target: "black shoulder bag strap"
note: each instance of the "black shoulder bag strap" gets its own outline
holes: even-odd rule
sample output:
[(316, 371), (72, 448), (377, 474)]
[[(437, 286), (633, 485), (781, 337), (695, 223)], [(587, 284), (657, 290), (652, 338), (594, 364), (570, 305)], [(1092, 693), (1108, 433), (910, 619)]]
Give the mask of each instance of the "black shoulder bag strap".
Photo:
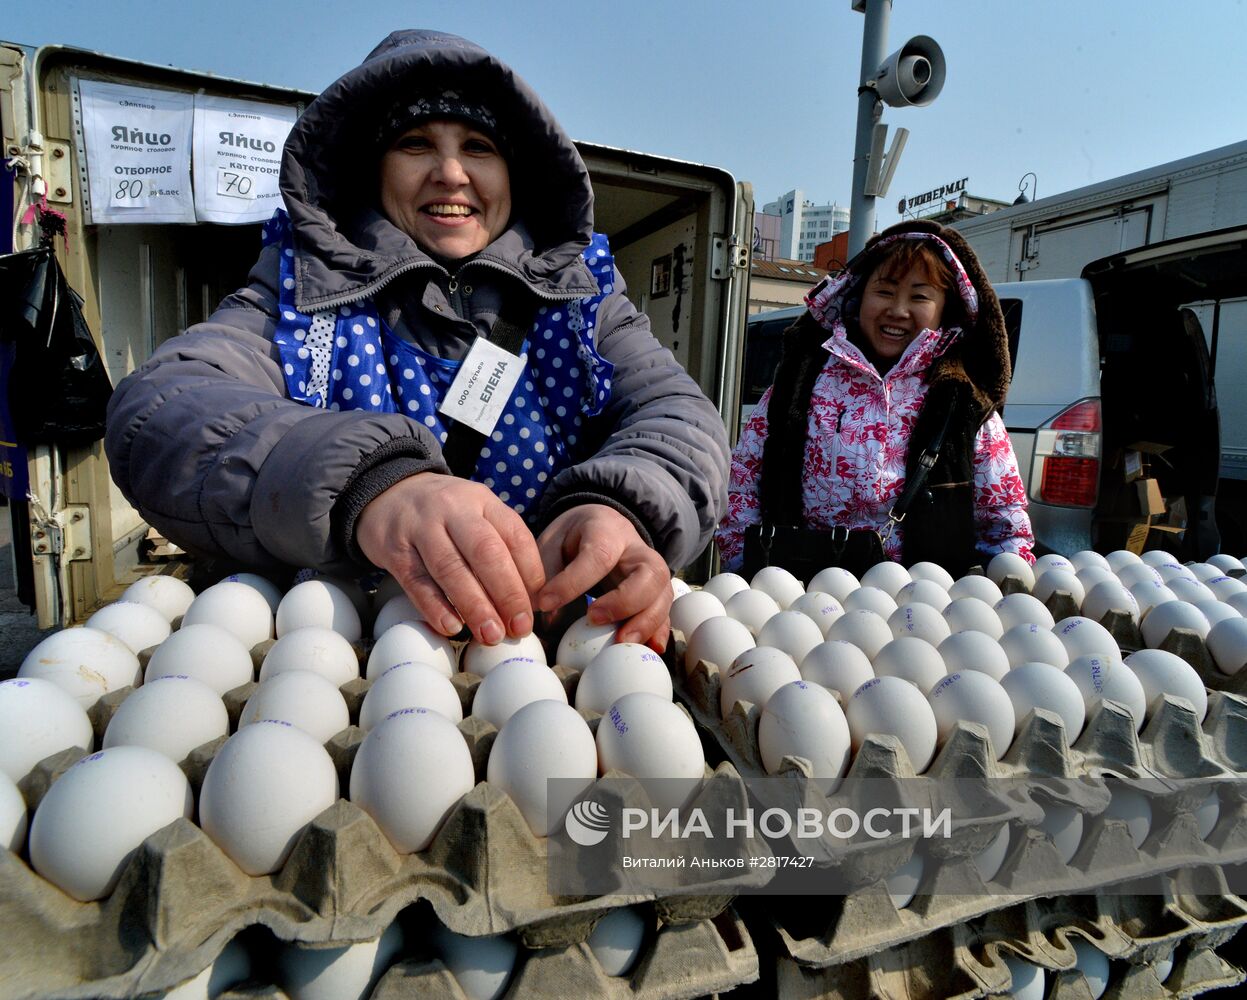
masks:
[[(486, 435), (472, 427), (455, 421), (447, 432), (447, 439), (442, 448), (442, 454), (453, 475), (462, 478), (469, 478), (475, 468), (486, 441)], [(525, 314), (522, 305), (505, 303), (490, 330), (488, 341), (511, 354), (518, 356), (531, 326), (531, 316)]]
[(947, 405), (943, 419), (935, 436), (924, 448), (912, 473), (908, 476), (906, 484), (901, 494), (894, 503), (888, 514), (889, 523), (884, 530), (885, 540), (904, 519), (909, 509), (924, 486), (927, 478), (937, 461), (956, 407), (955, 400)]

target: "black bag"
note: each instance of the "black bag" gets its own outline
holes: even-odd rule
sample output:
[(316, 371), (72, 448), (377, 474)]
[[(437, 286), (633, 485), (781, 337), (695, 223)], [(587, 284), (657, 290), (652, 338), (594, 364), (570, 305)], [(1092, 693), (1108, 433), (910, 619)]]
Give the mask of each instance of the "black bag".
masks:
[(102, 359), (81, 311), (81, 298), (71, 289), (50, 247), (0, 256), (0, 338), (15, 345), (15, 358), (5, 391), (16, 438), (20, 444), (86, 445), (104, 437), (105, 414), (112, 387)]
[(764, 566), (775, 565), (785, 568), (807, 585), (818, 572), (829, 567), (841, 567), (859, 577), (868, 569), (886, 558), (881, 533), (872, 529), (849, 529), (838, 527), (829, 530), (787, 525), (754, 524), (746, 528), (744, 535), (744, 568), (747, 579)]

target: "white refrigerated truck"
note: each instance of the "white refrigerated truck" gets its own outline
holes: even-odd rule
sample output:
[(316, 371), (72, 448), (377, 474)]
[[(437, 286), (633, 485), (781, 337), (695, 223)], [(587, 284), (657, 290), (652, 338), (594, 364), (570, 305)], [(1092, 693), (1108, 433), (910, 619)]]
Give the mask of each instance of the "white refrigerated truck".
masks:
[(1225, 552), (1247, 552), (1247, 346), (1247, 142), (1243, 142), (955, 224), (977, 254), (1002, 299), (1016, 364), (1005, 417), (1028, 487), (1037, 535), (1044, 548), (1065, 552), (1108, 543), (1116, 457), (1124, 446), (1142, 440), (1170, 447), (1152, 466), (1168, 497), (1185, 499), (1188, 523), (1186, 556), (1207, 555), (1218, 539)]
[[(114, 384), (166, 339), (208, 315), (222, 297), (241, 285), (260, 248), (260, 224), (116, 222), (90, 201), (88, 150), (84, 146), (83, 91), (94, 81), (168, 94), (251, 101), (297, 112), (315, 95), (186, 69), (145, 64), (63, 46), (35, 48), (0, 41), (0, 128), (6, 160), (0, 170), (0, 252), (26, 248), (34, 238), (29, 226), (18, 225), (32, 203), (46, 193), (49, 207), (67, 215), (67, 248), (58, 241), (58, 258), (71, 286), (82, 296), (84, 313)], [(633, 300), (649, 316), (656, 335), (698, 381), (735, 430), (753, 214), (752, 190), (720, 168), (600, 145), (578, 144), (594, 183), (597, 227), (607, 234)], [(148, 529), (111, 482), (101, 444), (75, 448), (31, 446), (0, 433), (0, 490), (10, 498), (18, 593), (37, 611), (39, 627), (77, 623), (141, 572), (136, 553)], [(707, 571), (708, 553), (691, 570), (693, 576)]]

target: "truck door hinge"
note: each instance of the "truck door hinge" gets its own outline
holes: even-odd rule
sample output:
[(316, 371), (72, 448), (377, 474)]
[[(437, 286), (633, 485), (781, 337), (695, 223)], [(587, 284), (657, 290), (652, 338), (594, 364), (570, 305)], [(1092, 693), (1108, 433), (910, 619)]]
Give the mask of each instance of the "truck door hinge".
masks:
[(50, 516), (40, 505), (36, 508), (32, 507), (32, 551), (34, 555), (62, 555), (67, 562), (92, 559), (92, 547), (89, 508), (86, 504), (70, 505)]
[(749, 256), (749, 247), (733, 238), (729, 241), (726, 237), (713, 237), (712, 243), (711, 276), (717, 279), (728, 279), (732, 270), (740, 270), (747, 267)]

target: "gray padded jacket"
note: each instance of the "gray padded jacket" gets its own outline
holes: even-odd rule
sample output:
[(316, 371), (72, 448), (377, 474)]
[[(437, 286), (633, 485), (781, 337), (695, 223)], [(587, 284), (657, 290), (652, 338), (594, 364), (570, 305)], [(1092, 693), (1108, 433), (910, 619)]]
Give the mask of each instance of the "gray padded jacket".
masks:
[[(593, 196), (586, 169), (574, 146), (536, 95), (502, 63), (463, 38), (432, 32), (404, 31), (391, 34), (363, 63), (326, 89), (297, 121), (284, 150), (280, 185), (295, 234), (296, 305), (307, 313), (371, 297), (395, 332), (433, 354), (459, 359), (477, 334), (489, 332), (503, 300), (524, 293), (537, 300), (565, 301), (598, 291), (580, 255), (591, 234)], [(260, 256), (245, 287), (225, 299), (210, 318), (165, 343), (117, 387), (109, 407), (106, 451), (117, 486), (148, 522), (189, 550), (256, 567), (295, 566), (342, 572), (368, 564), (354, 543), (355, 520), (366, 504), (403, 477), (423, 471), (448, 472), (437, 441), (425, 427), (398, 413), (321, 410), (286, 399), (278, 351), (272, 340), (277, 306), (277, 248), (269, 247)], [(586, 427), (584, 456), (554, 478), (529, 522), (537, 530), (567, 507), (589, 502), (606, 503), (627, 516), (673, 568), (699, 554), (725, 510), (728, 451), (722, 420), (696, 384), (650, 333), (647, 319), (632, 307), (620, 282), (598, 312), (597, 349), (615, 367), (611, 401)], [(510, 229), (452, 275), (377, 211), (378, 116), (401, 95), (465, 84), (489, 101), (507, 136), (516, 219)]]

